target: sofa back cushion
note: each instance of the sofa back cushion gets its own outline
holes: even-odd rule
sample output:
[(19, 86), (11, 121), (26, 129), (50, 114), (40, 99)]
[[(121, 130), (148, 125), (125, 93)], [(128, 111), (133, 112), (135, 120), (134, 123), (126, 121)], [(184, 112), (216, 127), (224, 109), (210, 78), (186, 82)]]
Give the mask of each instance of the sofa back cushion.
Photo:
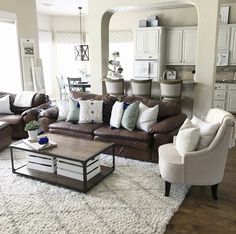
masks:
[[(24, 112), (26, 110), (30, 108), (26, 107), (17, 107), (13, 105), (16, 95), (17, 94), (12, 94), (4, 92), (0, 92), (0, 97), (7, 96), (5, 95), (9, 95), (10, 101), (10, 107), (11, 111), (15, 114), (20, 114)], [(31, 107), (35, 107), (44, 103), (48, 101), (49, 101), (49, 97), (45, 94), (41, 93), (36, 93), (34, 97), (33, 98)]]
[(178, 114), (181, 113), (181, 109), (179, 105), (176, 103), (172, 103), (162, 102), (155, 99), (146, 98), (138, 96), (124, 96), (121, 100), (124, 102), (132, 103), (138, 101), (142, 102), (144, 104), (148, 107), (150, 108), (155, 106), (157, 105), (159, 106), (159, 110), (158, 114), (157, 121), (163, 120), (164, 119)]
[(114, 104), (117, 100), (117, 98), (115, 97), (110, 96), (106, 95), (98, 95), (89, 93), (75, 92), (71, 92), (71, 96), (76, 99), (79, 98), (82, 100), (103, 100), (103, 122), (109, 124), (110, 122), (110, 120), (112, 108)]
[[(123, 102), (132, 103), (139, 101), (146, 105), (148, 107), (153, 107), (157, 105), (159, 106), (159, 111), (157, 119), (157, 121), (160, 121), (164, 119), (178, 114), (181, 113), (181, 109), (179, 105), (176, 103), (171, 103), (163, 102), (153, 99), (143, 97), (139, 96), (122, 96), (119, 100)], [(104, 101), (103, 112), (103, 120), (104, 122), (109, 124), (111, 115), (112, 107), (114, 103), (119, 99), (115, 97), (106, 95), (98, 95), (89, 93), (75, 92), (71, 92), (71, 96), (74, 98), (80, 98), (83, 100), (87, 100), (91, 99), (98, 100), (102, 100)]]

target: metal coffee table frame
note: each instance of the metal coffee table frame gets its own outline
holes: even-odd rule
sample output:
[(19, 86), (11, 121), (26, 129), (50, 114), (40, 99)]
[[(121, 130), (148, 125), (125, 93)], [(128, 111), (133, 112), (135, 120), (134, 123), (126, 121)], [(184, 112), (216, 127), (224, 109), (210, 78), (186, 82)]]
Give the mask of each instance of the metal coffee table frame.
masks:
[[(43, 155), (51, 156), (59, 158), (70, 159), (67, 157), (57, 156), (45, 150), (38, 151), (36, 150), (30, 149), (30, 147), (22, 147), (22, 144), (25, 145), (21, 140), (10, 145), (12, 172), (26, 177), (42, 181), (55, 185), (63, 186), (64, 187), (85, 193), (87, 193), (90, 189), (96, 185), (109, 175), (115, 170), (115, 162), (114, 147), (114, 143), (110, 143), (110, 144), (107, 148), (103, 150), (98, 152), (86, 160), (74, 159), (72, 160), (74, 161), (82, 163), (83, 169), (83, 181), (78, 180), (53, 173), (50, 173), (42, 171), (27, 168), (27, 163), (15, 169), (14, 160), (14, 149), (35, 153)], [(94, 159), (98, 155), (102, 153), (106, 150), (112, 148), (112, 155), (107, 155), (112, 157), (112, 167), (101, 165), (101, 172), (88, 181), (87, 180), (87, 161)]]

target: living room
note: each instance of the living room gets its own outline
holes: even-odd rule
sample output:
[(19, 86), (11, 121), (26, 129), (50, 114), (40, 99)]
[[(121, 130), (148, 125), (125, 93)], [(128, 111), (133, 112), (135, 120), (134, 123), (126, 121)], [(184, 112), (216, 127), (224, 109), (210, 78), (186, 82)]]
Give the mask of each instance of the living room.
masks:
[[(231, 51), (228, 65), (217, 65), (217, 49), (218, 21), (221, 7), (229, 7), (227, 24), (223, 26), (233, 35), (236, 7), (236, 1), (205, 1), (201, 0), (183, 1), (140, 0), (130, 1), (119, 1), (105, 0), (102, 4), (94, 1), (71, 1), (71, 5), (62, 1), (30, 1), (2, 0), (0, 4), (0, 19), (11, 19), (15, 28), (19, 50), (20, 84), (14, 86), (15, 80), (8, 82), (2, 80), (1, 98), (8, 93), (17, 93), (21, 91), (39, 91), (41, 85), (48, 96), (42, 93), (32, 97), (31, 108), (16, 106), (16, 95), (9, 96), (10, 107), (15, 123), (14, 127), (5, 123), (0, 126), (1, 146), (0, 158), (1, 162), (1, 179), (0, 188), (3, 206), (0, 210), (0, 233), (34, 233), (40, 231), (44, 233), (195, 233), (235, 233), (235, 164), (235, 148), (228, 149), (232, 139), (227, 135), (228, 141), (221, 143), (222, 128), (231, 124), (233, 117), (229, 114), (219, 127), (218, 123), (224, 112), (214, 112), (212, 107), (224, 109), (234, 114), (234, 77), (236, 71)], [(134, 75), (134, 32), (148, 17), (157, 15), (160, 25), (165, 31), (174, 28), (197, 27), (198, 41), (194, 53), (196, 57), (193, 64), (167, 64), (160, 76), (167, 70), (176, 71), (176, 80), (183, 79), (181, 109), (177, 103), (160, 102), (160, 87), (158, 81), (153, 80), (151, 90), (152, 98), (143, 98), (132, 95), (131, 79)], [(29, 149), (22, 143), (17, 146), (19, 138), (28, 139), (25, 125), (32, 120), (38, 120), (45, 131), (50, 130), (49, 143), (56, 143), (57, 147), (50, 149), (57, 158), (53, 163), (57, 163), (57, 169), (62, 165), (68, 164), (62, 154), (69, 154), (69, 159), (73, 161), (78, 153), (86, 158), (89, 152), (94, 156), (88, 160), (96, 160), (89, 165), (96, 175), (97, 156), (98, 151), (103, 153), (100, 160), (104, 162), (100, 173), (86, 184), (69, 179), (37, 172), (28, 175), (21, 167), (23, 156)], [(173, 178), (167, 172), (169, 165), (166, 161), (171, 150), (164, 145), (171, 147), (174, 134), (178, 144), (178, 132), (187, 117), (191, 120), (192, 116), (213, 121), (218, 127), (206, 150), (208, 158), (212, 155), (217, 156), (213, 164), (207, 167), (209, 171), (218, 171), (217, 176), (210, 177), (224, 177), (215, 182), (207, 182), (207, 173), (203, 169), (208, 163), (188, 168), (199, 180), (197, 173), (205, 178), (205, 182), (180, 182), (178, 171)], [(82, 118), (71, 121), (65, 121), (70, 114), (60, 113), (60, 93), (56, 77), (62, 76), (67, 83), (67, 77), (79, 77), (90, 86), (85, 93), (73, 92), (73, 99), (77, 100), (75, 110), (80, 105), (80, 113), (74, 112), (70, 117), (74, 118), (75, 114)], [(108, 74), (108, 65), (114, 51), (119, 51), (124, 80), (123, 97), (106, 96), (106, 78)], [(74, 45), (81, 43), (81, 24), (83, 43), (89, 45), (89, 61), (75, 61)], [(103, 102), (103, 112), (98, 123), (91, 117), (88, 122), (87, 103), (100, 106)], [(141, 122), (141, 109), (146, 110), (148, 119), (154, 118), (154, 124), (147, 126)], [(221, 153), (227, 161), (226, 167), (215, 168)], [(132, 113), (140, 112), (128, 124), (124, 117), (128, 115), (128, 110)], [(17, 70), (6, 67), (13, 77)], [(34, 48), (33, 52), (21, 49), (27, 44), (26, 48)], [(200, 151), (189, 152), (189, 159)], [(81, 162), (83, 170), (87, 170), (82, 161), (77, 161), (75, 167)], [(36, 77), (32, 78), (32, 65), (35, 70)], [(113, 107), (120, 110), (112, 116)], [(45, 181), (49, 183), (32, 180), (32, 177)], [(83, 6), (81, 17), (78, 6)], [(2, 118), (0, 113), (0, 120), (6, 122), (6, 117)], [(96, 139), (87, 146), (88, 140)], [(41, 142), (49, 140), (42, 137)], [(116, 129), (109, 129), (114, 124)], [(13, 140), (12, 146), (6, 148)], [(84, 192), (73, 191), (73, 188)], [(172, 172), (180, 168), (172, 168)], [(217, 201), (217, 185), (219, 183)], [(118, 114), (120, 119), (117, 127)], [(230, 47), (232, 43), (228, 37)]]

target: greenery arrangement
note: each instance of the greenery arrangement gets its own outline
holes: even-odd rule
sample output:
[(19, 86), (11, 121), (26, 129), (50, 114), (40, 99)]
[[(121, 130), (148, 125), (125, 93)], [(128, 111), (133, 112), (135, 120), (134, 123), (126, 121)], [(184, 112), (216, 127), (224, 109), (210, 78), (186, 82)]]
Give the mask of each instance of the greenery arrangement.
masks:
[(38, 130), (41, 126), (39, 122), (34, 120), (35, 121), (30, 121), (30, 122), (26, 124), (24, 130), (27, 131), (31, 131)]

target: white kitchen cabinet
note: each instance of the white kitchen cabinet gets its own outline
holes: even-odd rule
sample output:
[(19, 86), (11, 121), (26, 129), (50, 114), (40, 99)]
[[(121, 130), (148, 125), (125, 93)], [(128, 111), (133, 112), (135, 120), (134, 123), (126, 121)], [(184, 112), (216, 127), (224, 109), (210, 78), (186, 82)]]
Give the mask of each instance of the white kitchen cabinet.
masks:
[(157, 27), (153, 28), (140, 28), (135, 30), (134, 36), (135, 54), (135, 58), (138, 59), (158, 59), (160, 56), (160, 39), (161, 29), (160, 27)]
[(167, 37), (166, 64), (167, 65), (195, 65), (196, 58), (197, 36), (197, 27), (176, 27), (172, 28), (168, 28), (166, 33)]
[(183, 50), (182, 57), (182, 64), (187, 65), (195, 65), (196, 59), (197, 40), (197, 29), (195, 28), (193, 29), (184, 29), (183, 32), (183, 45), (182, 52)]
[(229, 84), (228, 87), (228, 91), (227, 106), (227, 111), (234, 113), (236, 113), (236, 84)]
[(218, 50), (229, 50), (230, 42), (230, 27), (227, 25), (222, 25), (219, 27), (218, 42)]
[(167, 29), (166, 34), (166, 64), (171, 65), (171, 64), (180, 65), (182, 64), (182, 29)]
[(227, 93), (228, 85), (224, 83), (215, 83), (215, 89), (214, 96), (213, 107), (215, 108), (219, 108), (225, 110), (226, 110), (227, 102)]
[(236, 65), (236, 25), (232, 26), (231, 25), (231, 30), (230, 45), (229, 61), (229, 65)]
[(227, 83), (216, 83), (215, 86), (214, 98), (213, 107), (223, 109), (228, 111), (232, 113), (236, 113), (236, 84), (231, 83), (225, 84)]

